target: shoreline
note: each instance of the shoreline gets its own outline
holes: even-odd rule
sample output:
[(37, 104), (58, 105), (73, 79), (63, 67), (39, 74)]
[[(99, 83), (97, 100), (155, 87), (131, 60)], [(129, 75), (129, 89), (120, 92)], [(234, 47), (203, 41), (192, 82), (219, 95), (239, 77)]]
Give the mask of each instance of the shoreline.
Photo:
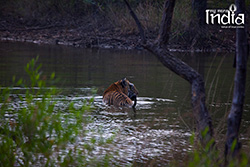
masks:
[[(0, 29), (0, 41), (25, 42), (37, 44), (61, 45), (79, 48), (91, 48), (104, 49), (127, 50), (145, 50), (140, 44), (140, 37), (139, 33), (135, 30), (131, 31), (126, 31), (121, 29), (121, 27), (115, 27), (108, 22), (104, 20), (98, 21), (91, 21), (89, 17), (88, 19), (82, 20), (75, 20), (79, 24), (73, 23), (71, 24), (61, 23), (57, 25), (47, 25), (45, 26), (39, 25), (35, 27), (23, 24), (15, 25), (14, 21), (9, 22), (5, 27)], [(203, 38), (198, 40), (194, 39), (194, 44), (189, 41), (183, 37), (179, 38), (175, 37), (173, 33), (168, 46), (168, 49), (172, 52), (235, 52), (235, 47), (234, 36), (231, 36), (231, 32), (227, 31), (223, 31), (215, 27), (215, 28), (208, 30), (211, 35), (209, 38)], [(147, 30), (145, 33), (146, 37), (149, 42), (154, 42), (154, 39), (156, 39), (158, 32), (157, 30), (153, 31)], [(4, 18), (2, 21), (1, 22), (4, 22)]]
[[(61, 42), (56, 40), (50, 39), (52, 40), (42, 40), (19, 38), (4, 37), (0, 37), (0, 41), (3, 42), (15, 42), (30, 43), (40, 45), (57, 45), (73, 47), (78, 48), (98, 49), (105, 49), (124, 50), (144, 50), (143, 48), (139, 46), (139, 45), (135, 47), (127, 46), (118, 46), (106, 44), (94, 45), (80, 45), (76, 43), (67, 41), (63, 42), (63, 41)], [(217, 48), (209, 49), (206, 50), (197, 48), (195, 49), (184, 49), (171, 47), (171, 45), (169, 45), (169, 48), (168, 48), (170, 52), (205, 52), (203, 53), (210, 52), (225, 52), (225, 53), (229, 52), (234, 52), (234, 50), (228, 51), (224, 49)]]

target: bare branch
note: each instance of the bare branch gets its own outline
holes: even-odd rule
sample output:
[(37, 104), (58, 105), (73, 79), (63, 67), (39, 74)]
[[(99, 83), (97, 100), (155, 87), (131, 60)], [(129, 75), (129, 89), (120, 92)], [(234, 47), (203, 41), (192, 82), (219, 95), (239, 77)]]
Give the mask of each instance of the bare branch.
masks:
[[(205, 103), (205, 94), (204, 81), (202, 77), (199, 73), (182, 61), (176, 57), (172, 56), (165, 46), (166, 46), (168, 42), (174, 8), (175, 4), (175, 0), (166, 0), (165, 2), (163, 15), (162, 19), (161, 26), (157, 40), (154, 44), (147, 42), (144, 36), (144, 32), (139, 21), (137, 17), (126, 0), (124, 1), (129, 9), (131, 15), (134, 19), (141, 34), (143, 41), (143, 47), (155, 55), (163, 65), (172, 71), (186, 80), (191, 84), (191, 92), (193, 112), (194, 117), (197, 123), (197, 127), (196, 129), (201, 141), (207, 143), (211, 139), (213, 135), (213, 131), (211, 118), (207, 110)], [(204, 136), (201, 135), (206, 128), (208, 128), (208, 133)]]
[(167, 45), (169, 40), (169, 36), (171, 28), (172, 18), (175, 4), (175, 0), (166, 0), (164, 6), (164, 13), (163, 11), (162, 19), (160, 27), (159, 34), (156, 41), (159, 45)]
[[(212, 120), (206, 107), (205, 101), (206, 101), (204, 82), (203, 77), (195, 70), (179, 59), (171, 54), (164, 46), (162, 47), (159, 45), (154, 45), (150, 44), (146, 46), (145, 47), (145, 48), (156, 56), (163, 65), (172, 71), (186, 80), (191, 84), (191, 92), (193, 113), (195, 120), (197, 124), (197, 128), (196, 131), (201, 141), (205, 143), (209, 141), (212, 138), (213, 134)], [(202, 132), (207, 128), (208, 128), (208, 132), (205, 136), (201, 136)]]
[(128, 8), (130, 12), (130, 13), (134, 20), (137, 25), (137, 26), (139, 30), (142, 41), (143, 44), (145, 42), (145, 38), (144, 29), (143, 29), (141, 24), (138, 18), (132, 9), (130, 5), (127, 1), (128, 0), (124, 0), (124, 1)]

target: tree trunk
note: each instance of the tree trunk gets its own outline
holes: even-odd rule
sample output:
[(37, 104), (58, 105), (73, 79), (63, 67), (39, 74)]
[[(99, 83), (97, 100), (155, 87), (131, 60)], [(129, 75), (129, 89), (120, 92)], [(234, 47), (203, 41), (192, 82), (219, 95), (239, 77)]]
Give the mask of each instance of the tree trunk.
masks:
[[(236, 70), (234, 82), (234, 92), (233, 97), (232, 104), (229, 115), (228, 116), (228, 122), (227, 137), (226, 142), (225, 153), (226, 157), (229, 154), (233, 156), (237, 155), (240, 149), (241, 145), (238, 139), (239, 132), (241, 121), (243, 110), (244, 101), (245, 95), (245, 89), (246, 77), (247, 65), (248, 49), (248, 45), (246, 29), (246, 24), (244, 28), (237, 28), (236, 31)], [(236, 0), (237, 13), (244, 13), (245, 9), (245, 1), (243, 0)], [(232, 143), (236, 142), (235, 145)], [(231, 147), (233, 146), (234, 148)]]
[(207, 0), (192, 0), (192, 4), (193, 12), (196, 14), (200, 28), (204, 27), (206, 25), (205, 22), (205, 11), (207, 7)]
[(158, 38), (157, 37), (156, 43), (159, 45), (167, 45), (169, 40), (169, 38), (171, 27), (173, 12), (174, 12), (175, 0), (166, 0), (164, 6), (164, 11), (162, 17), (161, 25), (160, 26)]
[[(213, 134), (213, 130), (212, 125), (211, 118), (207, 110), (205, 103), (205, 93), (204, 82), (202, 76), (196, 71), (185, 63), (179, 59), (171, 55), (169, 51), (167, 50), (166, 45), (168, 43), (171, 26), (172, 18), (175, 4), (175, 0), (166, 0), (164, 5), (163, 14), (162, 20), (158, 37), (154, 44), (150, 43), (145, 40), (143, 44), (142, 43), (143, 47), (155, 55), (159, 59), (162, 64), (172, 71), (186, 80), (191, 84), (191, 92), (192, 102), (193, 114), (195, 119), (197, 123), (197, 127), (196, 131), (199, 136), (201, 141), (205, 143), (210, 140)], [(138, 22), (139, 20), (135, 14), (131, 14), (135, 21)], [(124, 0), (131, 13), (133, 13), (131, 8), (126, 0)], [(208, 128), (207, 134), (204, 136), (201, 135), (206, 128)], [(137, 24), (139, 31), (142, 32), (141, 30), (142, 28), (140, 24)], [(145, 36), (143, 34), (142, 38)]]
[(145, 41), (144, 29), (143, 29), (141, 24), (138, 18), (127, 1), (128, 0), (124, 0), (124, 1), (130, 12), (130, 14), (133, 18), (139, 30), (142, 42), (141, 40), (141, 42), (144, 43)]
[[(154, 44), (149, 44), (144, 47), (155, 55), (161, 62), (165, 66), (172, 71), (186, 80), (191, 84), (191, 91), (192, 103), (193, 113), (197, 126), (196, 131), (201, 141), (206, 143), (210, 140), (213, 135), (213, 131), (211, 119), (205, 104), (205, 94), (204, 81), (201, 75), (196, 71), (185, 63), (179, 59), (171, 55), (165, 46), (168, 43), (171, 26), (172, 18), (175, 4), (175, 0), (166, 0), (163, 11), (164, 11), (158, 38), (158, 42)], [(206, 128), (208, 128), (207, 134), (204, 136), (201, 135)]]
[[(203, 143), (207, 143), (211, 138), (213, 135), (213, 130), (211, 118), (209, 114), (205, 104), (206, 98), (205, 94), (204, 81), (202, 76), (196, 71), (185, 63), (179, 59), (170, 54), (167, 49), (162, 47), (159, 45), (154, 45), (150, 44), (146, 46), (144, 46), (144, 47), (158, 58), (163, 65), (172, 71), (186, 80), (191, 84), (191, 91), (192, 103), (193, 113), (197, 126), (196, 131), (200, 139)], [(202, 132), (206, 130), (207, 127), (208, 129), (207, 133), (205, 136), (201, 136)]]

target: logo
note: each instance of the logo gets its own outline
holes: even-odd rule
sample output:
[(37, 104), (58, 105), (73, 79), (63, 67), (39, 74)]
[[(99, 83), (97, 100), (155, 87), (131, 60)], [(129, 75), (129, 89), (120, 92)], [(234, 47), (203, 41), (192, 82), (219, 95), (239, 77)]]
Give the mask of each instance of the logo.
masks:
[(230, 9), (208, 9), (204, 12), (206, 12), (206, 24), (212, 24), (212, 25), (216, 24), (221, 25), (221, 28), (244, 28), (244, 13), (242, 13), (236, 14), (237, 8), (235, 4), (231, 4), (229, 8)]

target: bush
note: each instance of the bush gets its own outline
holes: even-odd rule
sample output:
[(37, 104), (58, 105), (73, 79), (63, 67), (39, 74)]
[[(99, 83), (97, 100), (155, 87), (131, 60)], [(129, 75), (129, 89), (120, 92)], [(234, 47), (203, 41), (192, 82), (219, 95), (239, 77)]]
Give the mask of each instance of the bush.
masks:
[[(63, 103), (65, 110), (60, 109), (59, 102), (56, 98), (59, 92), (53, 87), (46, 87), (46, 83), (54, 80), (55, 76), (55, 72), (48, 77), (43, 76), (40, 71), (41, 65), (36, 66), (37, 59), (32, 59), (27, 65), (25, 69), (30, 78), (29, 82), (25, 81), (21, 79), (14, 84), (19, 88), (18, 92), (12, 87), (1, 87), (0, 92), (0, 166), (80, 166), (78, 165), (84, 166), (90, 162), (86, 161), (85, 152), (91, 151), (91, 146), (87, 144), (84, 144), (84, 148), (76, 146), (76, 141), (84, 137), (85, 133), (83, 127), (89, 122), (89, 118), (83, 115), (86, 111), (90, 111), (93, 106), (91, 104), (93, 100), (83, 102), (81, 106), (77, 105), (77, 108), (73, 102), (64, 101), (60, 101), (60, 105)], [(95, 146), (95, 141), (91, 143)], [(103, 159), (107, 160), (108, 156)], [(13, 81), (15, 81), (15, 77), (13, 77)]]
[[(186, 166), (191, 167), (198, 167), (196, 166), (203, 167), (211, 167), (209, 166), (218, 167), (222, 166), (237, 167), (245, 167), (249, 166), (248, 158), (247, 154), (243, 151), (240, 152), (239, 157), (232, 157), (228, 156), (226, 162), (225, 160), (223, 148), (224, 149), (223, 145), (222, 147), (218, 145), (214, 145), (214, 139), (212, 139), (204, 146), (202, 146), (200, 142), (195, 141), (195, 134), (193, 133), (194, 134), (190, 137), (190, 141), (193, 146), (194, 149), (189, 153)], [(207, 130), (205, 130), (202, 135), (204, 136), (207, 132)], [(235, 144), (233, 147), (232, 145), (231, 151), (235, 150), (234, 149)]]

